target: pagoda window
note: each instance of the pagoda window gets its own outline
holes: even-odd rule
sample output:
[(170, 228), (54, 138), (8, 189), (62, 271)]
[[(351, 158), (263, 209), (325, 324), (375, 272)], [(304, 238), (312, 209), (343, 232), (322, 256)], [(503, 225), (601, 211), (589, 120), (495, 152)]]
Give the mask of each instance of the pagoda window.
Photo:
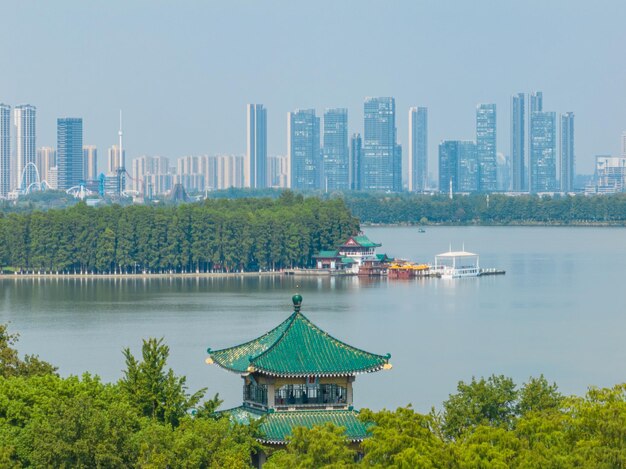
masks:
[(327, 405), (346, 404), (347, 400), (347, 388), (334, 384), (317, 384), (313, 385), (305, 384), (287, 384), (275, 390), (275, 406), (282, 406), (305, 405)]
[(268, 385), (264, 384), (259, 384), (252, 383), (244, 385), (244, 395), (243, 397), (244, 401), (248, 401), (267, 406)]

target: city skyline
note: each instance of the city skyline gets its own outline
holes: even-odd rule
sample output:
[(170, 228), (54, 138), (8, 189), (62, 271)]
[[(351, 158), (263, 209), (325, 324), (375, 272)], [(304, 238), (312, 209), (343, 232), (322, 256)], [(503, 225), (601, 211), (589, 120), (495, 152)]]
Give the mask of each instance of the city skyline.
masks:
[[(472, 115), (477, 102), (495, 103), (498, 109), (498, 151), (509, 153), (509, 98), (517, 90), (542, 89), (550, 98), (550, 109), (576, 112), (578, 172), (591, 174), (596, 154), (619, 154), (619, 137), (626, 123), (626, 65), (616, 57), (614, 44), (626, 43), (626, 32), (618, 19), (626, 16), (626, 3), (611, 0), (599, 6), (573, 0), (566, 9), (557, 3), (533, 2), (500, 4), (449, 2), (399, 2), (392, 7), (366, 2), (323, 3), (327, 9), (310, 5), (297, 8), (270, 1), (257, 5), (228, 4), (194, 5), (152, 5), (148, 21), (141, 21), (145, 8), (114, 0), (98, 7), (69, 1), (53, 5), (24, 2), (8, 4), (3, 12), (5, 25), (0, 34), (6, 44), (14, 37), (23, 37), (19, 48), (0, 51), (3, 63), (12, 64), (0, 78), (0, 101), (13, 106), (28, 102), (38, 106), (38, 146), (55, 146), (55, 118), (65, 115), (81, 115), (85, 125), (84, 141), (101, 149), (100, 158), (116, 140), (118, 109), (125, 109), (125, 147), (130, 157), (142, 154), (173, 156), (210, 153), (245, 154), (245, 104), (261, 102), (268, 108), (268, 155), (285, 154), (287, 138), (283, 115), (291, 109), (317, 107), (319, 115), (325, 108), (346, 107), (352, 123), (361, 123), (363, 96), (394, 96), (401, 117), (411, 105), (429, 107), (429, 166), (435, 168), (438, 142), (451, 138), (472, 139), (475, 131)], [(297, 18), (304, 13), (312, 24), (329, 26), (323, 42), (315, 35), (300, 38), (296, 43), (285, 40)], [(397, 119), (398, 143), (408, 149), (408, 122), (404, 117)], [(90, 27), (75, 22), (60, 30), (58, 26), (70, 15), (83, 16)], [(379, 26), (377, 35), (362, 26), (375, 21)], [(114, 62), (120, 73), (102, 74)], [(21, 32), (25, 23), (33, 33), (25, 38)], [(168, 102), (168, 113), (158, 112), (163, 101)], [(364, 130), (357, 126), (349, 128), (349, 135)], [(487, 20), (490, 28), (476, 28)], [(353, 52), (366, 49), (371, 55)]]

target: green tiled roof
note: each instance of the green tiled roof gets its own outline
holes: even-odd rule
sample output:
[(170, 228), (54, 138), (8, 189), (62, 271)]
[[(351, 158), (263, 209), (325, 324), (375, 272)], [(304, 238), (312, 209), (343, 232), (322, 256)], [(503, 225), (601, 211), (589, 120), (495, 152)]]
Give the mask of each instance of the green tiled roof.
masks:
[(261, 440), (267, 443), (284, 443), (288, 436), (292, 435), (292, 429), (296, 427), (302, 427), (311, 428), (315, 426), (323, 425), (327, 422), (331, 422), (336, 426), (345, 428), (347, 438), (351, 441), (361, 441), (368, 436), (365, 424), (358, 419), (358, 413), (351, 410), (311, 410), (309, 411), (288, 411), (269, 413), (265, 418), (260, 427), (262, 433)]
[(242, 424), (248, 424), (252, 421), (264, 417), (263, 421), (260, 426), (261, 435), (259, 439), (266, 443), (285, 443), (288, 436), (292, 434), (293, 428), (300, 427), (312, 428), (317, 425), (323, 425), (327, 422), (332, 422), (335, 426), (346, 428), (346, 435), (350, 441), (360, 441), (367, 437), (367, 426), (358, 419), (358, 412), (351, 410), (307, 410), (268, 412), (261, 411), (244, 405), (239, 407), (219, 412), (218, 413), (228, 413), (233, 421)]
[(351, 264), (356, 262), (356, 260), (352, 258), (348, 257), (342, 257), (342, 263), (347, 264)]
[(337, 257), (338, 255), (338, 251), (334, 250), (323, 250), (319, 252), (320, 253), (315, 255), (312, 257), (319, 258), (328, 258)]
[[(372, 242), (368, 237), (364, 235), (359, 235), (361, 236), (353, 236), (352, 239), (359, 245), (363, 247), (379, 247), (383, 245), (381, 244)], [(343, 246), (347, 246), (345, 242)]]
[(300, 311), (295, 311), (292, 315), (275, 328), (258, 338), (240, 345), (215, 351), (207, 350), (212, 361), (222, 367), (237, 373), (256, 372), (268, 375), (291, 377), (308, 376), (347, 376), (359, 373), (378, 371), (388, 363), (390, 355), (384, 356), (370, 353), (346, 344), (333, 337), (313, 324)]

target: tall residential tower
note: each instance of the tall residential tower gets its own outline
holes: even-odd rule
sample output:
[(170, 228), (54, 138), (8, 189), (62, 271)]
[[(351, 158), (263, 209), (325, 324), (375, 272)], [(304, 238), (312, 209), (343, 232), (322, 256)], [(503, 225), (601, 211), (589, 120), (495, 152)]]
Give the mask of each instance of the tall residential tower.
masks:
[(10, 120), (11, 106), (1, 103), (0, 104), (0, 198), (6, 198), (11, 189), (11, 163), (10, 140), (10, 135), (11, 131), (10, 126), (11, 118)]
[(82, 118), (59, 118), (57, 121), (57, 168), (58, 188), (64, 190), (79, 185), (83, 181), (83, 125)]
[(525, 107), (525, 93), (519, 93), (511, 97), (511, 150), (512, 178), (512, 185), (511, 189), (516, 192), (526, 191), (528, 189), (527, 182), (526, 154)]
[(568, 112), (560, 115), (560, 188), (561, 192), (571, 192), (574, 188), (575, 162), (574, 141), (574, 112)]
[(326, 109), (324, 114), (323, 131), (323, 158), (322, 162), (323, 172), (322, 188), (327, 191), (338, 190), (347, 190), (349, 187), (349, 162), (348, 139), (348, 111), (344, 108), (337, 108), (333, 109)]
[(245, 178), (244, 187), (257, 188), (263, 188), (268, 187), (267, 160), (267, 110), (260, 104), (247, 104), (247, 147), (244, 172)]
[(363, 189), (366, 190), (399, 192), (402, 188), (401, 169), (401, 150), (396, 140), (395, 101), (393, 97), (379, 97), (375, 98), (366, 98), (364, 105), (364, 130), (363, 153)]
[(479, 181), (478, 190), (482, 192), (492, 192), (497, 190), (496, 129), (496, 104), (478, 104), (476, 111), (476, 146), (477, 158), (479, 169)]
[(299, 190), (315, 190), (320, 188), (321, 171), (320, 138), (320, 120), (316, 115), (314, 109), (305, 109), (288, 113), (288, 148), (290, 175), (290, 187)]
[(14, 182), (16, 188), (26, 190), (32, 183), (37, 182), (36, 153), (36, 107), (26, 104), (15, 107), (14, 113), (16, 132), (16, 160)]
[(423, 191), (427, 188), (428, 174), (427, 132), (428, 134), (427, 117), (427, 107), (411, 107), (409, 110), (409, 144), (408, 165), (409, 169), (408, 184), (409, 191), (414, 192), (419, 192)]

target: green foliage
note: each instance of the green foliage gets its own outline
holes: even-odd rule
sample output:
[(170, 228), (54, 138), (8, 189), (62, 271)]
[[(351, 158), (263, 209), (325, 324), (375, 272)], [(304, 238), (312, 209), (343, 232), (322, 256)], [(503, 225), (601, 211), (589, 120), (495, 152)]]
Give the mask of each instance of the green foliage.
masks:
[(334, 247), (358, 230), (358, 221), (350, 215), (343, 201), (336, 199), (325, 201), (284, 192), (278, 199), (209, 199), (201, 203), (172, 206), (112, 206), (93, 208), (81, 203), (67, 209), (15, 214), (0, 218), (0, 268), (9, 266), (19, 271), (76, 273), (87, 272), (105, 273), (112, 272), (131, 273), (256, 271), (310, 265), (314, 252)]
[(466, 431), (479, 425), (486, 425), (502, 427), (507, 429), (512, 427), (516, 411), (517, 392), (513, 380), (506, 377), (493, 375), (486, 380), (482, 378), (477, 381), (474, 377), (469, 385), (460, 380), (457, 387), (457, 393), (450, 396), (448, 400), (444, 402), (444, 421), (443, 430), (445, 435), (450, 438), (458, 438)]
[[(142, 415), (174, 426), (178, 425), (181, 419), (199, 403), (206, 390), (202, 389), (191, 395), (186, 393), (186, 377), (176, 377), (172, 369), (165, 370), (169, 353), (169, 347), (163, 343), (163, 339), (156, 339), (152, 338), (143, 341), (142, 352), (142, 361), (138, 361), (132, 354), (128, 348), (124, 350), (126, 365), (124, 376), (120, 382), (121, 389), (125, 392), (127, 398)], [(219, 403), (217, 395), (209, 406), (215, 409)]]
[(364, 452), (363, 465), (371, 467), (405, 467), (440, 468), (449, 467), (453, 457), (440, 435), (438, 429), (439, 424), (434, 415), (423, 415), (415, 412), (410, 408), (399, 408), (395, 411), (384, 410), (376, 413), (366, 410), (362, 411), (360, 417), (363, 421), (371, 424), (370, 431), (372, 436), (361, 444)]
[(56, 373), (56, 367), (46, 362), (41, 360), (36, 356), (26, 355), (23, 360), (19, 358), (18, 352), (13, 346), (18, 342), (19, 334), (12, 334), (8, 332), (7, 325), (0, 323), (0, 376), (4, 377), (19, 376), (31, 376), (51, 374)]
[(346, 437), (344, 428), (336, 426), (329, 422), (323, 426), (316, 426), (310, 429), (302, 427), (298, 427), (293, 430), (287, 446), (284, 450), (277, 451), (272, 454), (264, 467), (269, 469), (280, 468), (288, 468), (311, 469), (323, 467), (348, 467), (353, 465), (356, 457), (356, 452), (349, 448), (349, 442)]
[(446, 194), (428, 195), (404, 193), (400, 194), (358, 193), (353, 192), (342, 195), (352, 214), (357, 217), (364, 223), (386, 223), (437, 224), (442, 223), (453, 224), (626, 224), (626, 194), (620, 194), (589, 197), (581, 195), (571, 196), (546, 196), (528, 195), (510, 196), (502, 194), (489, 194), (455, 195), (451, 200)]

